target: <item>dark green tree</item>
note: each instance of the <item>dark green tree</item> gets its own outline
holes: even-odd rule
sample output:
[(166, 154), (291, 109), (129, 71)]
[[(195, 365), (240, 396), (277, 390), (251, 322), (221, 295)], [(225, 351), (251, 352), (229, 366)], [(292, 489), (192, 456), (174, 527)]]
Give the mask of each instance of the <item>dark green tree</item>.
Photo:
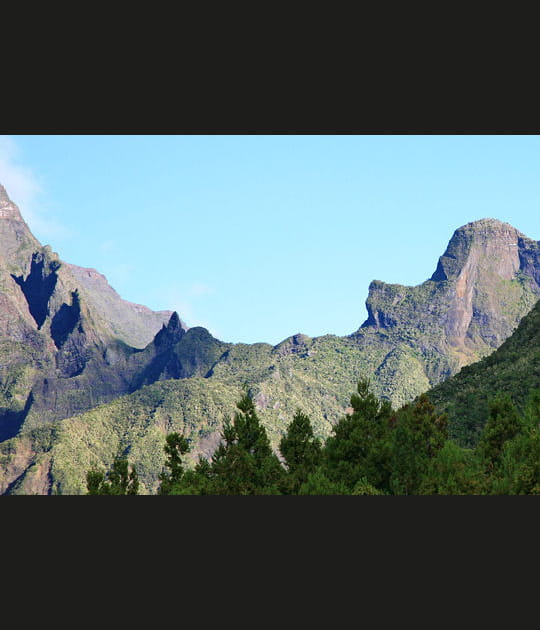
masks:
[(523, 415), (521, 427), (514, 437), (504, 442), (500, 455), (500, 461), (494, 473), (494, 479), (492, 493), (497, 494), (540, 494), (540, 390), (536, 390), (531, 393)]
[(479, 440), (477, 448), (480, 455), (484, 457), (490, 470), (492, 470), (499, 462), (504, 443), (513, 438), (519, 433), (523, 426), (523, 422), (518, 412), (509, 395), (499, 393), (489, 404), (488, 421), (484, 427)]
[(137, 495), (139, 487), (138, 475), (134, 465), (129, 471), (129, 464), (127, 458), (121, 457), (116, 457), (113, 462), (112, 469), (106, 474), (100, 471), (93, 469), (87, 473), (87, 494), (92, 495)]
[(307, 479), (300, 487), (298, 493), (300, 495), (313, 495), (317, 496), (326, 495), (343, 495), (350, 494), (350, 490), (340, 481), (331, 481), (320, 468), (308, 475)]
[(446, 415), (437, 415), (433, 406), (426, 395), (422, 394), (414, 404), (406, 405), (397, 412), (395, 421), (390, 440), (391, 460), (390, 488), (393, 494), (419, 494), (422, 480), (427, 473), (429, 461), (442, 449), (448, 437)]
[(87, 495), (96, 495), (109, 494), (103, 491), (106, 486), (108, 489), (108, 484), (104, 485), (105, 478), (105, 474), (99, 470), (93, 469), (88, 471), (86, 476), (87, 488)]
[(168, 472), (163, 471), (159, 477), (161, 483), (157, 493), (163, 495), (172, 494), (174, 489), (179, 490), (182, 479), (184, 475), (184, 467), (182, 461), (182, 456), (189, 452), (190, 448), (188, 440), (176, 432), (174, 432), (167, 435), (164, 450), (167, 457), (165, 465), (169, 470)]
[(222, 441), (214, 453), (210, 465), (206, 471), (208, 483), (206, 491), (213, 494), (279, 494), (284, 482), (285, 470), (272, 450), (264, 427), (260, 422), (252, 399), (246, 392), (237, 405), (238, 409), (232, 422), (225, 421), (222, 433)]
[(358, 384), (356, 393), (351, 396), (351, 404), (353, 412), (340, 419), (333, 428), (332, 434), (327, 440), (323, 450), (323, 460), (322, 467), (326, 477), (332, 481), (343, 484), (350, 492), (361, 479), (378, 488), (385, 488), (389, 475), (389, 455), (387, 435), (390, 430), (389, 420), (392, 414), (392, 408), (389, 402), (379, 400), (370, 390), (370, 381), (362, 378)]
[(309, 474), (315, 472), (321, 462), (322, 454), (321, 441), (314, 436), (313, 429), (309, 417), (300, 410), (297, 410), (291, 423), (288, 427), (286, 433), (280, 441), (279, 450), (285, 461), (287, 472), (284, 491), (288, 494), (297, 494), (302, 484), (306, 482)]
[(471, 495), (485, 494), (489, 492), (489, 486), (488, 479), (482, 466), (481, 461), (473, 450), (459, 447), (455, 442), (448, 440), (436, 455), (428, 461), (426, 472), (420, 483), (419, 494), (462, 495)]

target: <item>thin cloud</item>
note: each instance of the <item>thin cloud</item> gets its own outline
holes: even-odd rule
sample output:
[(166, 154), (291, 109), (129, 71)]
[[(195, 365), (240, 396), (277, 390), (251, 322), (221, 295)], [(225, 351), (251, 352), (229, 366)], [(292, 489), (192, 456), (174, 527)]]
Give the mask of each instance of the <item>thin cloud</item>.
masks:
[(202, 283), (193, 283), (189, 289), (189, 295), (199, 296), (208, 295), (215, 293), (215, 288), (206, 284)]
[(75, 232), (55, 218), (47, 214), (46, 204), (44, 200), (45, 194), (45, 188), (39, 176), (30, 168), (21, 163), (21, 150), (13, 138), (0, 135), (0, 182), (5, 188), (10, 198), (19, 208), (20, 212), (32, 231), (42, 242), (59, 241), (75, 236)]

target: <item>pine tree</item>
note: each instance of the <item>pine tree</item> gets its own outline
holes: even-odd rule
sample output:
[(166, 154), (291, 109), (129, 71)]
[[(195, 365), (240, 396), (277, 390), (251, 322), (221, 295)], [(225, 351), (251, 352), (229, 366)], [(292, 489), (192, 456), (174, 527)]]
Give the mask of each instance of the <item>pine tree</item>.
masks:
[(87, 495), (134, 495), (138, 494), (139, 486), (138, 473), (133, 465), (129, 471), (129, 464), (127, 459), (123, 457), (116, 457), (113, 462), (112, 469), (106, 474), (100, 471), (94, 469), (87, 472)]
[(222, 441), (214, 453), (207, 474), (209, 483), (206, 491), (216, 494), (279, 494), (282, 486), (285, 472), (277, 457), (273, 452), (264, 427), (260, 422), (252, 399), (246, 392), (237, 405), (238, 409), (232, 422), (225, 421), (222, 433)]
[(460, 495), (475, 495), (489, 493), (489, 480), (484, 471), (480, 460), (474, 451), (462, 448), (449, 439), (437, 454), (428, 463), (427, 470), (421, 481), (419, 490), (419, 494)]
[(494, 472), (495, 476), (492, 493), (497, 494), (540, 494), (540, 390), (536, 390), (531, 393), (523, 414), (520, 430), (514, 437), (503, 443), (500, 455), (500, 461)]
[(448, 437), (447, 419), (445, 415), (437, 415), (433, 406), (426, 395), (422, 394), (414, 404), (405, 405), (397, 413), (390, 440), (391, 460), (390, 490), (395, 494), (419, 494), (423, 477), (427, 474), (429, 462), (443, 447)]
[(321, 468), (318, 468), (317, 470), (309, 474), (307, 480), (300, 486), (298, 494), (301, 495), (327, 496), (334, 495), (345, 495), (350, 494), (350, 490), (340, 481), (332, 481), (327, 477)]
[(166, 435), (166, 443), (164, 450), (167, 456), (165, 464), (170, 472), (163, 472), (159, 474), (160, 484), (158, 494), (166, 495), (173, 494), (175, 489), (178, 491), (184, 474), (184, 469), (182, 461), (182, 456), (189, 452), (190, 448), (188, 440), (176, 432)]
[(280, 442), (279, 447), (280, 452), (284, 459), (287, 469), (287, 475), (285, 483), (285, 492), (289, 494), (297, 494), (302, 484), (306, 482), (309, 474), (314, 472), (321, 463), (322, 453), (321, 441), (314, 436), (313, 430), (309, 417), (300, 410), (297, 410), (289, 427)]
[(322, 466), (326, 477), (335, 482), (344, 484), (351, 492), (358, 481), (364, 478), (372, 485), (379, 488), (385, 486), (389, 475), (388, 464), (389, 457), (386, 434), (390, 431), (389, 422), (392, 412), (392, 407), (388, 401), (381, 401), (371, 392), (369, 379), (361, 379), (358, 384), (356, 393), (351, 396), (352, 413), (340, 419), (333, 429), (332, 434), (327, 440), (323, 450), (323, 459)]
[(499, 462), (504, 443), (513, 438), (519, 433), (523, 425), (517, 410), (510, 397), (506, 394), (498, 394), (489, 404), (489, 411), (488, 420), (483, 429), (477, 448), (479, 453), (485, 458), (490, 469), (493, 469)]

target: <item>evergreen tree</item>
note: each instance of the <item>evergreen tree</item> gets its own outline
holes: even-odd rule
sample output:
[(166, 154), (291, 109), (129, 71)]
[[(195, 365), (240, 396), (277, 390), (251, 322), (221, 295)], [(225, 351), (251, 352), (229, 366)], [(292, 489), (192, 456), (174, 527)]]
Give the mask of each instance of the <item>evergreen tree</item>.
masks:
[(280, 442), (279, 447), (280, 452), (284, 459), (287, 469), (287, 474), (284, 491), (288, 494), (297, 494), (302, 484), (307, 481), (309, 474), (315, 471), (321, 462), (322, 449), (320, 440), (314, 436), (313, 429), (309, 417), (299, 410), (297, 410), (289, 427)]
[(109, 485), (104, 486), (105, 477), (104, 473), (97, 470), (93, 469), (88, 471), (86, 476), (87, 488), (87, 495), (96, 495), (107, 494), (109, 493), (102, 490)]
[(237, 404), (238, 409), (232, 422), (225, 421), (222, 433), (222, 441), (214, 453), (209, 467), (206, 471), (208, 483), (206, 491), (213, 494), (279, 494), (284, 481), (285, 472), (277, 457), (272, 450), (266, 432), (257, 415), (254, 403), (247, 392)]
[(523, 416), (520, 430), (515, 436), (503, 444), (500, 457), (500, 462), (494, 473), (493, 494), (540, 494), (540, 389), (531, 393), (526, 407)]
[(434, 458), (429, 460), (426, 472), (421, 481), (419, 489), (419, 494), (430, 494), (451, 495), (486, 494), (489, 488), (488, 481), (480, 461), (475, 452), (470, 449), (464, 449), (458, 446), (454, 441), (448, 440)]
[(479, 453), (486, 459), (488, 467), (492, 470), (499, 462), (504, 443), (517, 435), (522, 428), (522, 421), (519, 416), (518, 412), (511, 399), (507, 394), (498, 394), (489, 404), (489, 411), (488, 420), (482, 432), (477, 448)]
[(395, 494), (418, 494), (423, 477), (427, 473), (429, 461), (441, 450), (448, 438), (448, 433), (446, 417), (435, 413), (435, 409), (425, 394), (422, 394), (414, 405), (406, 405), (400, 409), (396, 415), (396, 420), (391, 436), (391, 464), (390, 489)]
[(129, 464), (127, 459), (123, 457), (115, 457), (112, 468), (106, 475), (100, 471), (92, 470), (87, 473), (87, 495), (137, 495), (139, 487), (138, 475), (134, 465), (129, 471)]
[(189, 452), (190, 448), (188, 441), (185, 437), (176, 432), (166, 435), (166, 443), (164, 450), (167, 456), (165, 465), (169, 470), (169, 472), (162, 472), (159, 476), (161, 483), (157, 493), (162, 495), (173, 494), (174, 490), (178, 491), (184, 474), (184, 469), (182, 461), (182, 456)]
[(392, 407), (388, 401), (380, 401), (370, 390), (370, 381), (362, 378), (357, 385), (357, 393), (351, 396), (352, 413), (340, 419), (333, 429), (332, 434), (327, 440), (323, 450), (323, 471), (330, 480), (344, 484), (351, 492), (360, 479), (365, 478), (369, 484), (379, 488), (386, 486), (389, 473), (389, 456), (387, 436), (390, 429), (389, 422), (392, 412)]
[(300, 486), (298, 493), (300, 495), (313, 495), (317, 496), (326, 495), (343, 495), (350, 494), (349, 490), (342, 482), (330, 480), (325, 474), (322, 469), (318, 468), (315, 472), (309, 474), (306, 481)]
[(355, 485), (351, 493), (353, 495), (381, 495), (385, 494), (384, 492), (370, 484), (368, 480), (364, 477), (359, 480)]

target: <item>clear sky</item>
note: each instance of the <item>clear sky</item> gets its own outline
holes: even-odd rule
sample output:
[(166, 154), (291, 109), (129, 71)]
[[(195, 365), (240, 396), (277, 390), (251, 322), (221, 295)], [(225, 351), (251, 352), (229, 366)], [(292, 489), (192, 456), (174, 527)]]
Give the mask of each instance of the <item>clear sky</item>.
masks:
[(430, 277), (455, 228), (487, 216), (508, 222), (535, 240), (540, 239), (540, 136), (262, 135), (217, 136), (19, 135), (0, 137), (0, 179), (38, 240), (49, 245), (67, 262), (99, 270), (123, 298), (157, 310), (174, 309), (189, 326), (203, 325), (223, 341), (276, 343), (295, 333), (349, 335), (366, 319), (365, 301), (371, 279), (415, 286)]

